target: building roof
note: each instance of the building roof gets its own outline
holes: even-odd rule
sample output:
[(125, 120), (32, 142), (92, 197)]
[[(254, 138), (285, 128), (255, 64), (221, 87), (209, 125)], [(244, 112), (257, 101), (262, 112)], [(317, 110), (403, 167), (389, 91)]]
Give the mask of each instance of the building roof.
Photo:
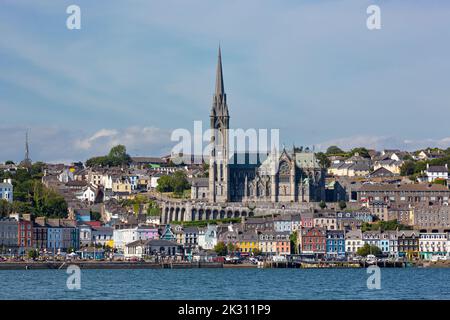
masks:
[(162, 164), (167, 162), (159, 157), (131, 157), (132, 162), (135, 163), (144, 163), (142, 164), (151, 163)]
[(446, 186), (435, 184), (402, 184), (398, 185), (388, 184), (366, 184), (359, 187), (358, 191), (374, 192), (379, 191), (383, 192), (386, 191), (408, 191), (412, 192), (427, 191), (431, 191), (450, 192), (450, 191)]
[(394, 176), (394, 173), (393, 173), (387, 169), (383, 167), (381, 167), (379, 168), (371, 173), (370, 172), (370, 177), (390, 177)]
[(443, 173), (447, 172), (448, 174), (448, 168), (445, 166), (430, 166), (427, 168), (427, 172), (445, 172)]

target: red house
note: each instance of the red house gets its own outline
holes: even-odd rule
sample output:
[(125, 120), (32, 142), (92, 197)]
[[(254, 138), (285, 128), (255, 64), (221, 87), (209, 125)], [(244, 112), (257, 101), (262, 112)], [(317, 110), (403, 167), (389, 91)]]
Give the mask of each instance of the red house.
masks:
[(18, 248), (19, 246), (21, 252), (24, 253), (26, 249), (34, 247), (33, 246), (33, 226), (32, 222), (28, 220), (24, 220), (20, 219), (18, 222)]
[(317, 257), (325, 255), (326, 251), (326, 229), (319, 227), (313, 227), (311, 228), (302, 228), (300, 232), (300, 246), (302, 254), (313, 255)]

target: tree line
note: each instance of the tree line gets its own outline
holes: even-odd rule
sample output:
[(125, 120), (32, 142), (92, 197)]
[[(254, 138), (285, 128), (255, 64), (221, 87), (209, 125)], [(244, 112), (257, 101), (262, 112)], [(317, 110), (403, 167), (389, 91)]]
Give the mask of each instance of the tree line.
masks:
[(5, 200), (0, 200), (0, 216), (6, 216), (11, 213), (30, 213), (36, 216), (43, 216), (51, 218), (60, 218), (67, 217), (67, 203), (63, 197), (53, 190), (44, 186), (41, 181), (45, 164), (41, 162), (37, 162), (32, 165), (30, 169), (18, 168), (15, 173), (12, 172), (0, 171), (0, 180), (12, 178), (14, 203), (10, 203)]

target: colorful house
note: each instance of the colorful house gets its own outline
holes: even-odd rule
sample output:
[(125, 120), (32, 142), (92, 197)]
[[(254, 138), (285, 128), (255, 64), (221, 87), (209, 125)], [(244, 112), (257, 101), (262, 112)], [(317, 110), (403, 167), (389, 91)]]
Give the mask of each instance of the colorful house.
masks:
[(345, 255), (345, 234), (343, 230), (329, 230), (326, 234), (326, 253), (327, 257), (334, 258), (344, 257)]

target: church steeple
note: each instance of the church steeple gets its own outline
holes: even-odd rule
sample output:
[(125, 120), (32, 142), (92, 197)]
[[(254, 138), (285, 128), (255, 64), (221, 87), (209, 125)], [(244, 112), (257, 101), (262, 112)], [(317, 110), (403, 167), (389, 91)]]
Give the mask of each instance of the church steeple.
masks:
[(23, 159), (19, 165), (20, 166), (27, 169), (31, 168), (32, 164), (32, 162), (30, 158), (29, 151), (28, 129), (25, 134), (25, 158)]
[(218, 60), (217, 64), (216, 77), (216, 87), (215, 94), (217, 97), (225, 94), (224, 89), (223, 75), (222, 68), (221, 49), (219, 44)]
[(221, 49), (219, 45), (218, 56), (218, 60), (216, 70), (216, 79), (214, 96), (213, 100), (213, 104), (211, 112), (211, 116), (224, 116), (228, 117), (228, 109), (226, 100), (226, 96), (224, 88), (223, 74), (222, 67)]
[(210, 202), (227, 202), (229, 199), (229, 172), (228, 168), (229, 152), (228, 138), (229, 122), (229, 116), (224, 87), (221, 52), (221, 49), (219, 45), (217, 68), (216, 69), (216, 78), (215, 89), (210, 117), (210, 122), (211, 136), (210, 141), (212, 146), (210, 158), (209, 177), (209, 198)]

